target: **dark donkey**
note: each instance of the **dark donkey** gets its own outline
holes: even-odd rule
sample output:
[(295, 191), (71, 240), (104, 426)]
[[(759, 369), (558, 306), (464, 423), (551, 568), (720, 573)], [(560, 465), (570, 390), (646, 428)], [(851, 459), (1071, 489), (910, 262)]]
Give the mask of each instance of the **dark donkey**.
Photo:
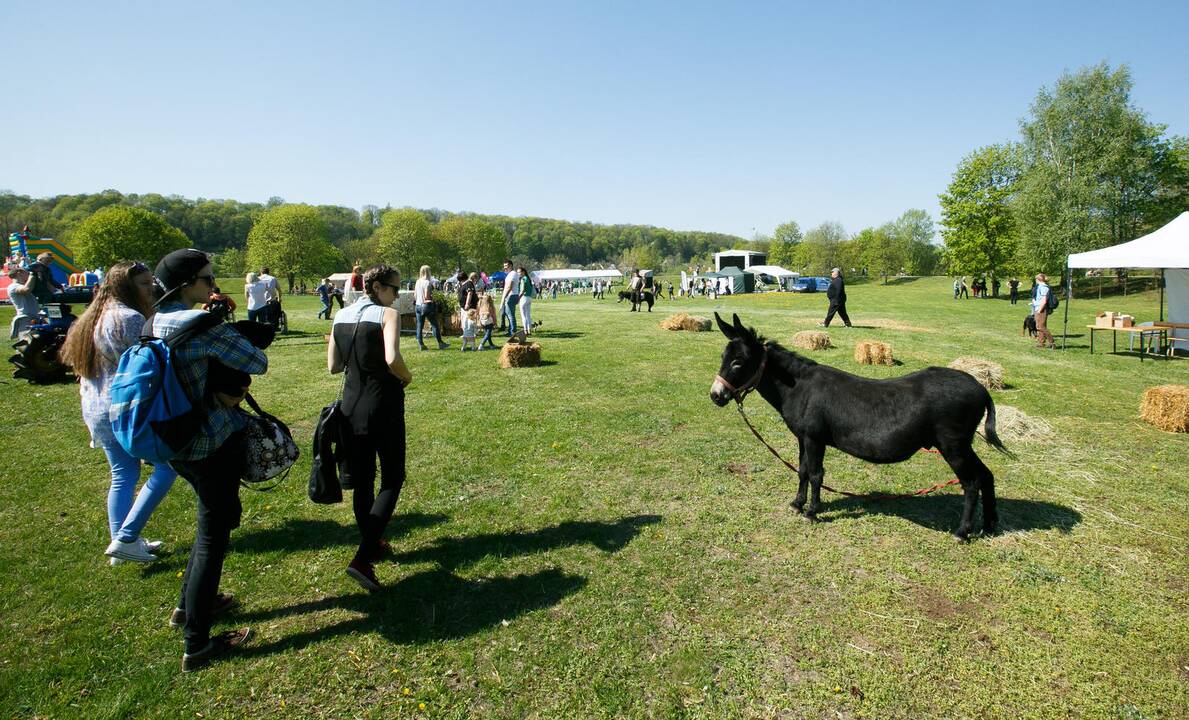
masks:
[[(995, 409), (990, 393), (968, 374), (948, 368), (932, 367), (897, 378), (882, 380), (867, 379), (815, 362), (756, 335), (754, 329), (744, 328), (736, 314), (730, 326), (715, 313), (718, 326), (729, 341), (709, 396), (720, 407), (735, 399), (741, 402), (747, 393), (754, 389), (779, 412), (799, 443), (799, 488), (792, 506), (813, 519), (819, 510), (825, 447), (830, 446), (874, 464), (906, 461), (923, 448), (937, 448), (959, 479), (965, 496), (961, 522), (954, 534), (960, 540), (968, 539), (980, 490), (983, 498), (983, 531), (987, 534), (995, 533), (997, 518), (993, 475), (972, 449), (973, 436), (986, 411), (986, 440), (999, 451), (1008, 452), (995, 433)], [(807, 486), (813, 484), (810, 502), (805, 508)]]

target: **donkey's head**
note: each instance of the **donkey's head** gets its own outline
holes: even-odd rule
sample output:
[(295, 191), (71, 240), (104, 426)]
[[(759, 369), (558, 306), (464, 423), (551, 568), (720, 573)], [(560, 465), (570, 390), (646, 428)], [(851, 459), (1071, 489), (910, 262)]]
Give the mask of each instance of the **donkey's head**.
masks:
[(727, 323), (715, 312), (715, 318), (719, 328), (729, 341), (723, 352), (720, 368), (710, 391), (710, 399), (721, 407), (733, 399), (741, 400), (746, 393), (753, 389), (763, 375), (767, 352), (762, 342), (757, 336), (754, 330), (743, 326), (738, 315), (733, 313), (733, 324)]

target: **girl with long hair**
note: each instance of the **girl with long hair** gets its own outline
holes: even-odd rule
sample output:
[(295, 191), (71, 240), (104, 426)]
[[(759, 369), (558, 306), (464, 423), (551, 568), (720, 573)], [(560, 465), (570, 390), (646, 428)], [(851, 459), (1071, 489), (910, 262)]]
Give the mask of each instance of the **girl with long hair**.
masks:
[(91, 446), (103, 449), (109, 462), (111, 477), (107, 506), (111, 541), (105, 552), (113, 566), (122, 561), (153, 562), (162, 543), (146, 541), (140, 534), (151, 515), (172, 486), (177, 474), (167, 463), (157, 465), (138, 495), (135, 491), (140, 477), (140, 461), (128, 454), (114, 438), (108, 416), (112, 375), (124, 350), (137, 342), (154, 307), (154, 278), (148, 267), (140, 263), (122, 262), (111, 267), (96, 291), (92, 303), (71, 327), (59, 355), (60, 359), (72, 368), (80, 380), (82, 416), (91, 434)]

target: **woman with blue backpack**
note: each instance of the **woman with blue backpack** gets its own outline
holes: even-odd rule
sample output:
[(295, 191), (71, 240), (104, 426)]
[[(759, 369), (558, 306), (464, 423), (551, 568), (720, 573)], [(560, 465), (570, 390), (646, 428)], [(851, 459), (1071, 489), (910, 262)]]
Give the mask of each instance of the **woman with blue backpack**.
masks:
[(138, 342), (148, 315), (153, 313), (154, 277), (145, 264), (123, 262), (112, 266), (97, 289), (92, 303), (71, 327), (60, 353), (61, 362), (70, 366), (80, 381), (82, 415), (91, 435), (91, 447), (104, 449), (111, 472), (111, 482), (107, 502), (110, 542), (105, 551), (112, 565), (127, 561), (150, 563), (159, 559), (155, 553), (163, 544), (159, 541), (148, 541), (140, 535), (149, 518), (172, 487), (177, 474), (167, 463), (158, 463), (138, 494), (136, 489), (141, 473), (141, 462), (125, 451), (115, 439), (109, 419), (111, 380), (123, 351)]

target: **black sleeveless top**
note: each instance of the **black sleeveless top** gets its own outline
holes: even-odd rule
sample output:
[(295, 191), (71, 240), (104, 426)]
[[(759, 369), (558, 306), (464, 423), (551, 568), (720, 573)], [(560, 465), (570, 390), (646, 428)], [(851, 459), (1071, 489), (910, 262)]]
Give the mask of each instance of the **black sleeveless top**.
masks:
[(389, 371), (385, 358), (382, 323), (383, 307), (364, 297), (339, 311), (335, 317), (332, 332), (339, 357), (344, 361), (346, 376), (341, 407), (355, 435), (382, 432), (388, 429), (403, 431), (404, 391), (401, 381)]

